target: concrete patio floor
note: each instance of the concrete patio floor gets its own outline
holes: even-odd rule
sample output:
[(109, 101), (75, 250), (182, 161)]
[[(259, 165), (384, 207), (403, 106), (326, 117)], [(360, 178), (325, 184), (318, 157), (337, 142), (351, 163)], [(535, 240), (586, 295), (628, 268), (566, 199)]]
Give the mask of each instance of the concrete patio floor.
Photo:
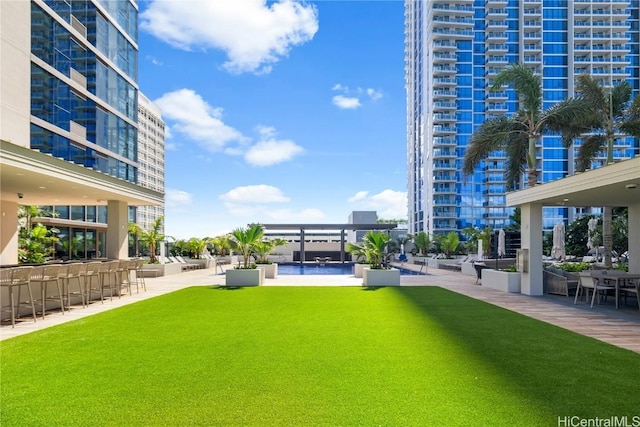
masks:
[[(548, 295), (537, 297), (501, 292), (475, 284), (475, 278), (453, 271), (430, 268), (427, 275), (401, 275), (401, 286), (438, 286), (524, 315), (623, 348), (640, 353), (640, 311), (634, 301), (617, 311), (610, 302), (599, 305), (591, 309), (587, 303), (583, 302), (573, 305), (573, 298)], [(10, 324), (4, 324), (0, 329), (0, 341), (67, 322), (192, 286), (207, 286), (224, 285), (225, 276), (211, 269), (186, 272), (175, 275), (146, 279), (147, 291), (124, 296), (103, 303), (94, 302), (87, 308), (76, 307), (63, 315), (61, 312), (50, 312), (43, 321), (40, 317), (36, 322), (24, 317), (12, 328)], [(352, 276), (330, 275), (321, 276), (307, 275), (279, 275), (277, 279), (266, 279), (265, 286), (361, 286), (363, 281)], [(405, 268), (419, 269), (419, 266), (404, 265)]]

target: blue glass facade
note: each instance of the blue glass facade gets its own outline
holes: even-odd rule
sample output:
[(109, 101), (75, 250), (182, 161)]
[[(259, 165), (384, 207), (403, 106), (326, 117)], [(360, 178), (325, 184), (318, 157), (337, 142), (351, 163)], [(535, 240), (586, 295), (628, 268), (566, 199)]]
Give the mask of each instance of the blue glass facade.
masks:
[(33, 116), (46, 122), (47, 126), (36, 123), (32, 124), (31, 147), (42, 151), (131, 182), (137, 182), (137, 9), (129, 0), (107, 1), (98, 3), (107, 11), (106, 15), (91, 1), (66, 1), (46, 0), (46, 4), (53, 12), (32, 3), (32, 34), (31, 53), (39, 59), (31, 65), (31, 112)]
[[(421, 129), (408, 134), (409, 198), (409, 232), (427, 231), (431, 234), (444, 234), (470, 227), (502, 228), (508, 225), (513, 209), (506, 207), (505, 152), (495, 152), (481, 162), (472, 176), (463, 176), (460, 171), (470, 136), (487, 119), (516, 113), (518, 106), (516, 94), (510, 87), (499, 91), (490, 90), (495, 75), (511, 63), (524, 62), (542, 77), (544, 110), (573, 94), (576, 75), (587, 73), (600, 80), (604, 86), (627, 80), (638, 93), (640, 74), (640, 0), (575, 1), (557, 0), (460, 0), (447, 6), (439, 3), (405, 0), (406, 83), (408, 100), (408, 129)], [(574, 173), (574, 160), (581, 141), (577, 140), (574, 149), (565, 149), (558, 135), (544, 135), (538, 142), (537, 160), (540, 180), (545, 183)], [(556, 222), (572, 220), (574, 213), (566, 208), (544, 208), (544, 227), (550, 230)], [(616, 140), (614, 158), (627, 158), (639, 153), (638, 140), (621, 137)], [(446, 93), (453, 93), (454, 109), (443, 111), (449, 104), (439, 99)], [(444, 46), (454, 46), (455, 62), (449, 62), (448, 56), (442, 54)], [(454, 146), (445, 144), (455, 140), (455, 160), (448, 156)], [(449, 81), (456, 81), (454, 87), (440, 88)], [(455, 171), (447, 173), (446, 167), (455, 162)], [(416, 64), (421, 72), (409, 73)], [(418, 97), (418, 88), (427, 92)], [(527, 185), (523, 175), (520, 187)], [(422, 173), (418, 181), (417, 169)]]

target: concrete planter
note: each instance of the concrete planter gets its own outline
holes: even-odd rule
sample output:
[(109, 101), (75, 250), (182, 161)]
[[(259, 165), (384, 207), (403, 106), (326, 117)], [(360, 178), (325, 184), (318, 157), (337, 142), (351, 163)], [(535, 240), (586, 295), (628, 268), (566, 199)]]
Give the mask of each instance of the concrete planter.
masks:
[(370, 264), (365, 264), (357, 263), (355, 264), (354, 265), (354, 272), (355, 278), (363, 278), (363, 270), (370, 267)]
[(265, 276), (264, 270), (259, 268), (254, 269), (228, 269), (225, 273), (225, 286), (258, 286), (263, 284)]
[(390, 269), (372, 269), (368, 267), (363, 269), (363, 285), (368, 287), (375, 286), (400, 286), (400, 270), (394, 268)]
[(277, 278), (278, 264), (276, 263), (273, 263), (269, 264), (257, 264), (257, 267), (264, 270), (265, 278), (268, 278), (273, 279)]
[(482, 286), (505, 292), (517, 293), (521, 293), (521, 283), (520, 279), (521, 277), (520, 273), (514, 272), (507, 272), (490, 269), (484, 269), (482, 272)]

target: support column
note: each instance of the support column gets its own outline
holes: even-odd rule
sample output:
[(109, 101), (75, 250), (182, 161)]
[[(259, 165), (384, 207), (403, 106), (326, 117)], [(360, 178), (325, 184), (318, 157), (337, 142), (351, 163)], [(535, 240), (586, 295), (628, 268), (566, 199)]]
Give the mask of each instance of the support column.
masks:
[(345, 231), (343, 228), (340, 233), (340, 260), (343, 264), (345, 261)]
[[(632, 204), (628, 207), (628, 243), (629, 265), (628, 271), (631, 273), (640, 274), (640, 202)], [(635, 189), (630, 191), (636, 191)]]
[(528, 271), (521, 273), (521, 294), (536, 296), (543, 294), (543, 274), (542, 251), (542, 205), (538, 204), (526, 204), (521, 206), (521, 249), (528, 249)]
[(303, 228), (301, 228), (300, 231), (300, 262), (304, 264), (305, 258), (305, 233)]
[(1, 200), (0, 205), (0, 265), (9, 265), (18, 264), (19, 231), (18, 222), (18, 203), (6, 200)]
[(124, 259), (128, 258), (128, 206), (126, 202), (115, 200), (108, 200), (107, 211), (107, 233), (106, 256), (110, 259)]

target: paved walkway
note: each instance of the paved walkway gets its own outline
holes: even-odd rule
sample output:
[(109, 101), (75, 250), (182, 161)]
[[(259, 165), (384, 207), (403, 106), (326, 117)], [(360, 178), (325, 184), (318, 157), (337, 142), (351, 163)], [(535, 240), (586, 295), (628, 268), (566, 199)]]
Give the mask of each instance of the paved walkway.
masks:
[[(618, 310), (603, 304), (591, 310), (585, 302), (574, 306), (571, 298), (550, 296), (533, 297), (517, 294), (506, 293), (475, 285), (475, 277), (448, 270), (430, 269), (427, 275), (401, 276), (401, 286), (440, 286), (449, 290), (573, 331), (635, 352), (640, 353), (640, 310), (631, 305)], [(186, 272), (176, 275), (146, 279), (147, 292), (135, 293), (105, 301), (103, 305), (99, 301), (93, 303), (87, 308), (73, 308), (69, 313), (52, 312), (36, 322), (23, 318), (13, 329), (10, 324), (0, 327), (0, 340), (6, 339), (67, 322), (80, 318), (161, 295), (195, 285), (223, 285), (225, 276), (211, 269)], [(267, 279), (266, 286), (361, 286), (363, 280), (350, 276), (331, 275), (321, 276), (287, 276), (281, 275), (276, 279)]]

